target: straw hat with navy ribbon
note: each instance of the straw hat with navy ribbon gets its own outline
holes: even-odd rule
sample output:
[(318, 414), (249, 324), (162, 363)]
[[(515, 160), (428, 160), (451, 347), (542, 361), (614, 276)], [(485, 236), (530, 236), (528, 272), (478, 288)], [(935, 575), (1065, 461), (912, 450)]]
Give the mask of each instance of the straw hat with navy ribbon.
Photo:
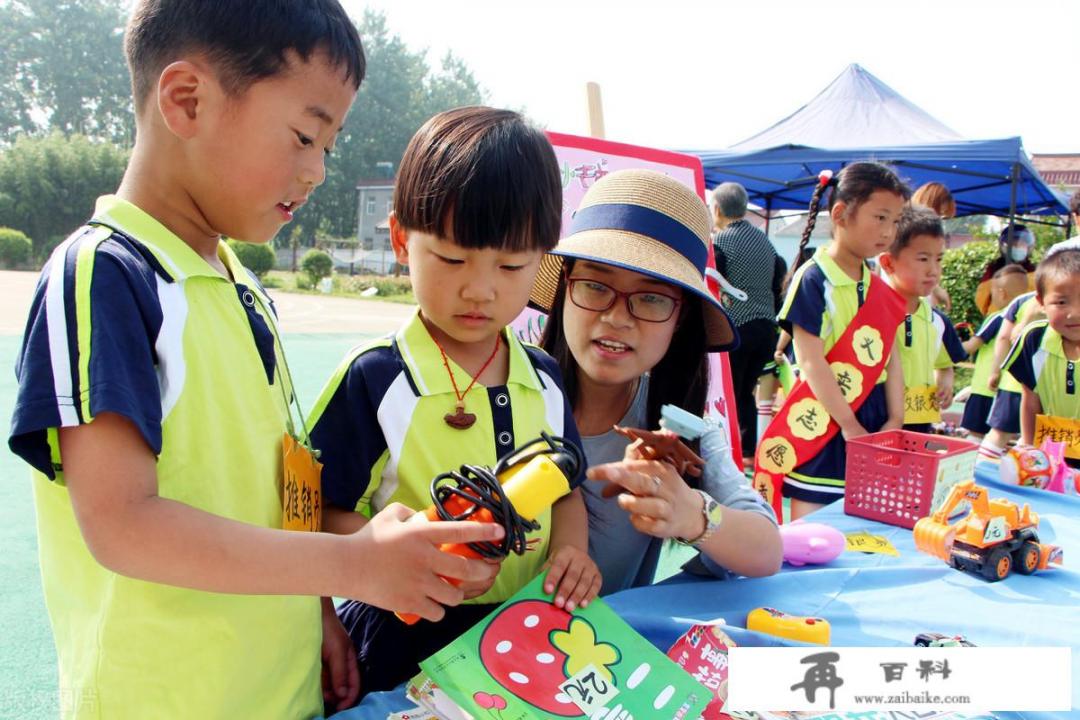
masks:
[(720, 303), (709, 291), (704, 280), (712, 220), (706, 205), (689, 187), (659, 172), (635, 169), (618, 171), (608, 174), (590, 187), (574, 215), (569, 232), (552, 252), (544, 256), (530, 298), (534, 306), (546, 312), (552, 307), (565, 258), (585, 259), (635, 271), (679, 287), (702, 300), (707, 346), (710, 351), (731, 350), (738, 346), (738, 337)]

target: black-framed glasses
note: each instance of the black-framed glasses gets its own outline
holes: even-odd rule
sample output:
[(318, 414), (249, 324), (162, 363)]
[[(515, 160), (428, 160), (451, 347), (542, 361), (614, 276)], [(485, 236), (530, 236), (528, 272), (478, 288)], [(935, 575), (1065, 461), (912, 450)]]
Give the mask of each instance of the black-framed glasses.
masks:
[(630, 315), (637, 319), (648, 322), (664, 322), (670, 319), (682, 301), (680, 298), (654, 291), (621, 292), (602, 282), (593, 279), (567, 277), (568, 295), (573, 304), (583, 309), (596, 312), (608, 311), (620, 299), (625, 299)]

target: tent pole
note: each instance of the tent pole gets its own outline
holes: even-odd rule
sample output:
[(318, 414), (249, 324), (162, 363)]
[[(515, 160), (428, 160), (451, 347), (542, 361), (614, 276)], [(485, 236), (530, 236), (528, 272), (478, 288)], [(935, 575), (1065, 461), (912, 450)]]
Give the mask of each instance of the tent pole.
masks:
[(1019, 173), (1019, 163), (1014, 163), (1012, 167), (1011, 177), (1010, 198), (1010, 209), (1007, 242), (1011, 243), (1014, 238), (1014, 226), (1016, 207), (1017, 182)]
[(768, 238), (770, 226), (771, 212), (771, 197), (766, 199), (765, 218), (765, 224), (764, 231), (766, 238)]

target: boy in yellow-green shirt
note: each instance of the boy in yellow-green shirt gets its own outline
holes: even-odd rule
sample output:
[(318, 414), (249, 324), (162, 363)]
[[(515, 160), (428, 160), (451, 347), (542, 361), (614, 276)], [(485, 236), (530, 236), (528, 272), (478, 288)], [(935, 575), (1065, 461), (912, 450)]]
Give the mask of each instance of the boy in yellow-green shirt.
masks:
[[(197, 0), (143, 0), (136, 5), (124, 39), (134, 93), (138, 137), (117, 195), (100, 199), (91, 221), (58, 246), (41, 275), (16, 369), (19, 387), (8, 445), (32, 466), (42, 579), (57, 649), (64, 718), (306, 718), (322, 714), (324, 697), (342, 706), (358, 693), (347, 636), (318, 596), (347, 596), (437, 619), (464, 595), (438, 575), (478, 582), (491, 577), (490, 566), (441, 553), (436, 544), (501, 538), (501, 528), (475, 524), (404, 522), (413, 513), (395, 505), (358, 532), (347, 536), (282, 531), (282, 454), (292, 392), (270, 299), (222, 240), (222, 235), (263, 244), (279, 231), (325, 178), (325, 161), (366, 70), (360, 39), (338, 0), (286, 0), (268, 8), (255, 0), (211, 4)], [(320, 643), (334, 683), (325, 696), (320, 688)]]

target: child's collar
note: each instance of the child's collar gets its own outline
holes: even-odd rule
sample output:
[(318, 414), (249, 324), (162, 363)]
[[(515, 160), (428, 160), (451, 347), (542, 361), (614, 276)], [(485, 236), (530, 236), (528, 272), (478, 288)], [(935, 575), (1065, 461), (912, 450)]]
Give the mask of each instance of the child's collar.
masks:
[[(211, 266), (190, 246), (151, 215), (136, 205), (115, 195), (106, 195), (98, 198), (92, 222), (96, 222), (123, 232), (148, 249), (159, 263), (175, 280), (180, 281), (193, 276), (227, 279)], [(245, 274), (234, 279), (242, 282), (247, 279)]]
[[(420, 309), (418, 306), (412, 315), (395, 335), (395, 342), (408, 372), (421, 395), (454, 394), (454, 389), (438, 348), (420, 316)], [(512, 328), (502, 328), (501, 335), (509, 353), (509, 369), (506, 385), (517, 384), (543, 391), (544, 385), (529, 359), (525, 349), (513, 333)], [(468, 383), (469, 373), (448, 357), (450, 366), (456, 377)], [(483, 393), (485, 387), (477, 384), (468, 395), (476, 403), (475, 396)]]

